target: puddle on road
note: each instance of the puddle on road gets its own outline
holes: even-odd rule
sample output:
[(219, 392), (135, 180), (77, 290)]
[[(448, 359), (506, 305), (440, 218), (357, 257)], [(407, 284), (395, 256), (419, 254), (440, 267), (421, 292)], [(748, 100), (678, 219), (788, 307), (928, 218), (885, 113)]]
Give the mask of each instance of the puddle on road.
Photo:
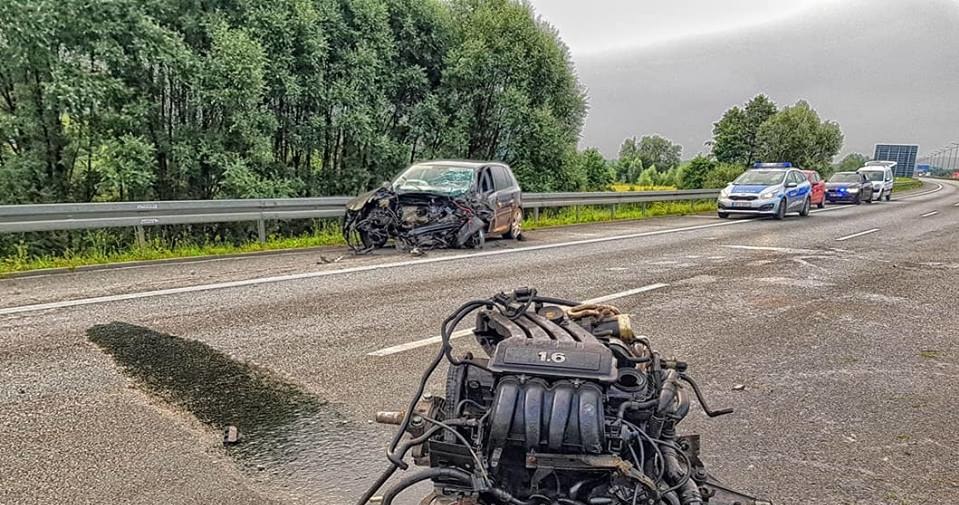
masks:
[(112, 357), (125, 373), (135, 380), (142, 389), (178, 408), (188, 411), (205, 424), (220, 432), (227, 426), (237, 426), (242, 436), (241, 443), (227, 447), (227, 451), (255, 482), (279, 491), (292, 500), (316, 503), (351, 503), (385, 467), (384, 449), (392, 432), (387, 428), (357, 423), (347, 418), (318, 398), (276, 377), (264, 369), (239, 362), (201, 342), (156, 332), (148, 328), (116, 322), (90, 328), (87, 333), (90, 341)]

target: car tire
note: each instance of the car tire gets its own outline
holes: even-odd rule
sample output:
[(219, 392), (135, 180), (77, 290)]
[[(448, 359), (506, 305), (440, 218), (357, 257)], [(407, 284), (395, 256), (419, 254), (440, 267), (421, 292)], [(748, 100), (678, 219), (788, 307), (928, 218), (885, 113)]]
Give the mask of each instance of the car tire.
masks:
[(485, 245), (486, 233), (484, 229), (480, 229), (470, 238), (469, 242), (469, 246), (474, 249), (483, 249)]
[(389, 238), (387, 234), (383, 233), (383, 234), (372, 235), (364, 231), (359, 231), (358, 233), (362, 244), (368, 249), (376, 249), (384, 247), (388, 241)]
[(509, 230), (503, 234), (503, 238), (519, 240), (522, 234), (522, 228), (523, 214), (522, 209), (517, 209), (514, 213), (512, 220), (511, 219)]
[(776, 213), (773, 217), (777, 220), (784, 220), (786, 213), (786, 207), (787, 203), (785, 199), (782, 199), (779, 204)]
[(729, 213), (725, 212), (718, 212), (718, 217), (722, 219), (728, 219), (729, 217)]
[(799, 214), (801, 217), (805, 217), (809, 216), (811, 207), (811, 200), (808, 198), (806, 198), (800, 211)]

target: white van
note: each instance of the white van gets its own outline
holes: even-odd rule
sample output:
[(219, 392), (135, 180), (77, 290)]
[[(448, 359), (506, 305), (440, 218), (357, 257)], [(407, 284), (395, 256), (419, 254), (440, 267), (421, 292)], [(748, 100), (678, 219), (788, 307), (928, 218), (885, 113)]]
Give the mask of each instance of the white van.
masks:
[(857, 171), (863, 174), (873, 185), (873, 200), (878, 201), (884, 199), (890, 202), (894, 184), (894, 174), (893, 169), (897, 163), (894, 162), (873, 161), (875, 162), (869, 162)]

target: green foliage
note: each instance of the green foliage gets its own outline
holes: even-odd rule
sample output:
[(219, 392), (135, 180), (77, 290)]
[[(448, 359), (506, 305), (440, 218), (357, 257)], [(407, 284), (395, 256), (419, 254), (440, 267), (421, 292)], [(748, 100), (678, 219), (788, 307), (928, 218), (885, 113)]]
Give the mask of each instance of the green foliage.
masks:
[(764, 160), (790, 162), (797, 166), (808, 169), (820, 169), (830, 166), (832, 158), (838, 153), (842, 146), (843, 136), (838, 124), (828, 121), (821, 121), (818, 114), (803, 100), (793, 106), (785, 108), (763, 123), (758, 132), (761, 156)]
[(702, 188), (723, 188), (744, 172), (747, 169), (741, 165), (726, 163), (717, 163), (706, 175), (703, 180)]
[[(586, 111), (586, 101), (567, 49), (553, 28), (536, 18), (529, 4), (520, 0), (293, 0), (277, 2), (172, 2), (168, 0), (6, 0), (0, 26), (0, 204), (67, 202), (320, 196), (354, 194), (379, 184), (413, 161), (434, 158), (478, 158), (509, 162), (526, 191), (547, 191), (602, 187), (605, 177), (593, 158), (583, 164), (575, 149)], [(80, 246), (70, 234), (50, 234), (24, 243), (33, 256)], [(209, 233), (242, 243), (248, 231), (239, 225), (218, 225), (186, 232), (182, 240)], [(17, 242), (0, 236), (0, 255), (12, 254)], [(111, 231), (113, 238), (129, 239), (121, 231)]]
[[(651, 136), (645, 136), (638, 140), (634, 137), (625, 139), (619, 151), (619, 157), (616, 163), (616, 177), (619, 182), (637, 183), (643, 171), (651, 167), (658, 167), (658, 172), (668, 172), (679, 165), (682, 147), (661, 136), (655, 135)], [(659, 181), (658, 174), (653, 179)]]
[(712, 149), (714, 155), (718, 161), (746, 166), (760, 160), (760, 142), (758, 136), (760, 127), (777, 112), (777, 107), (769, 98), (761, 94), (753, 98), (742, 108), (737, 106), (728, 110), (718, 122), (714, 124), (713, 134)]
[(636, 153), (644, 167), (657, 166), (659, 171), (667, 171), (679, 165), (682, 149), (680, 145), (672, 143), (670, 140), (658, 135), (641, 137), (637, 147)]
[(614, 174), (613, 169), (604, 158), (598, 149), (594, 148), (589, 148), (582, 152), (577, 154), (576, 166), (579, 173), (581, 173), (584, 183), (582, 189), (586, 191), (608, 191), (614, 180)]
[(703, 188), (707, 177), (712, 170), (717, 166), (717, 162), (713, 159), (702, 155), (698, 155), (682, 167), (683, 174), (681, 188), (684, 189), (696, 189)]
[(835, 172), (855, 171), (864, 166), (867, 161), (869, 161), (869, 157), (859, 153), (850, 153), (843, 158), (839, 163), (834, 166), (834, 170), (829, 173)]
[(897, 191), (904, 191), (918, 188), (922, 187), (923, 183), (921, 180), (913, 178), (905, 177), (895, 177), (894, 188)]
[(629, 183), (636, 183), (644, 167), (638, 151), (638, 145), (635, 137), (625, 139), (621, 146), (618, 155), (618, 159), (615, 164), (616, 180), (620, 182)]
[(651, 167), (644, 169), (641, 173), (636, 183), (643, 186), (652, 186), (657, 185), (657, 171), (655, 167), (651, 165)]
[(516, 0), (293, 0), (286, 2), (174, 2), (164, 1), (8, 0), (0, 26), (0, 203), (249, 197), (269, 195), (300, 196), (355, 193), (380, 183), (414, 160), (441, 157), (493, 159), (513, 164), (522, 185), (532, 191), (558, 190), (577, 185), (573, 152), (585, 115), (585, 98), (566, 48), (554, 29), (536, 18), (529, 4)]

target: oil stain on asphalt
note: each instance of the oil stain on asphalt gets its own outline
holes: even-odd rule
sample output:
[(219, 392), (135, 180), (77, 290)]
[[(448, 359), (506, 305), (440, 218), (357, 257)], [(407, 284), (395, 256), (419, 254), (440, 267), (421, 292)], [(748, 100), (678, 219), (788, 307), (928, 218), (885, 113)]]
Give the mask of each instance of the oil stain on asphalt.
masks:
[(359, 495), (383, 464), (377, 456), (382, 454), (389, 439), (389, 432), (348, 420), (318, 398), (258, 367), (243, 363), (201, 342), (157, 332), (148, 328), (119, 322), (91, 327), (87, 333), (90, 341), (112, 357), (123, 371), (148, 393), (179, 409), (186, 410), (206, 425), (221, 432), (228, 426), (237, 426), (242, 437), (240, 443), (227, 447), (227, 451), (254, 480), (268, 487), (280, 489), (294, 499), (327, 500), (343, 500)]

